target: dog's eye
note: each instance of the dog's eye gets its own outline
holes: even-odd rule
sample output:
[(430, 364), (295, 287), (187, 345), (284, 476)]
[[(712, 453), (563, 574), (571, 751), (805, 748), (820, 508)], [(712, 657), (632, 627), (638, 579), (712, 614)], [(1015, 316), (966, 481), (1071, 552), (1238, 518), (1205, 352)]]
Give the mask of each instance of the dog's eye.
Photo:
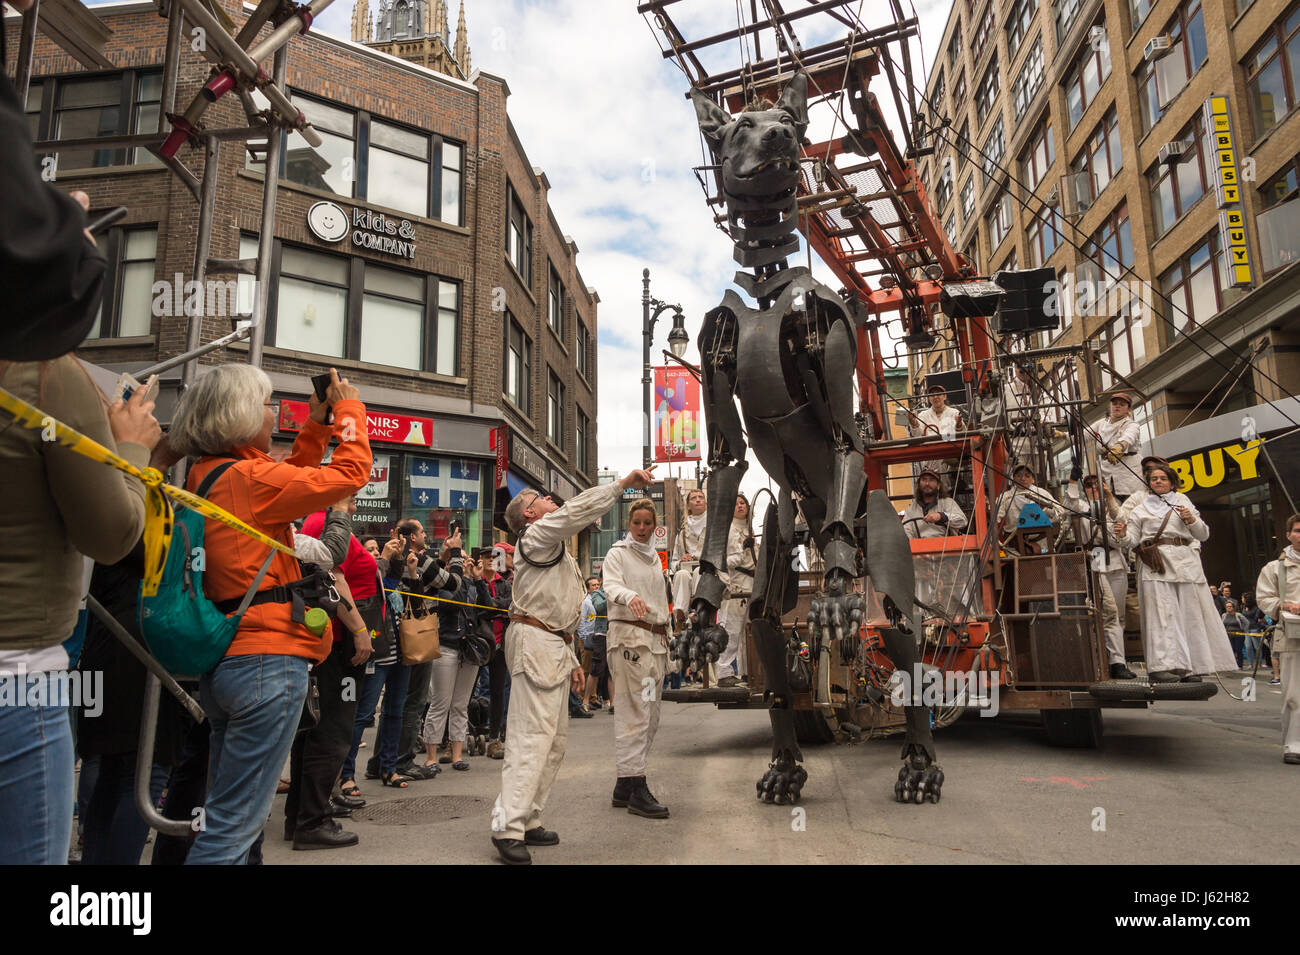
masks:
[(737, 121), (737, 128), (752, 128), (754, 124), (752, 120), (748, 118), (743, 118)]

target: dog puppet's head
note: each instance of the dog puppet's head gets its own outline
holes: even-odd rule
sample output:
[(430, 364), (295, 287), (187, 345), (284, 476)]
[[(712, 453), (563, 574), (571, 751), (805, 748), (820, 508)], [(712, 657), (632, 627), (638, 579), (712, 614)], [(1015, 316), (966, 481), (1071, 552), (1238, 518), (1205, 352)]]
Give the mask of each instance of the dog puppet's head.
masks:
[(709, 143), (716, 162), (720, 165), (720, 181), (724, 196), (755, 196), (776, 195), (796, 187), (799, 177), (799, 155), (800, 143), (808, 125), (807, 102), (807, 74), (800, 72), (794, 75), (773, 108), (743, 112), (733, 117), (697, 89), (691, 88), (690, 95), (695, 107), (699, 126)]

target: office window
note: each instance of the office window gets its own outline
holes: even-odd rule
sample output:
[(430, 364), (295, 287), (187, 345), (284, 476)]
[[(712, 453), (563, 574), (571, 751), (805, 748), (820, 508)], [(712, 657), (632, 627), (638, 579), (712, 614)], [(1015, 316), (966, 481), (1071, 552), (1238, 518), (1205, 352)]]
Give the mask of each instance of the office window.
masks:
[(936, 189), (935, 198), (936, 208), (941, 214), (953, 195), (954, 188), (953, 177), (953, 164), (949, 158), (944, 160)]
[(547, 438), (556, 446), (563, 450), (564, 444), (564, 385), (556, 374), (548, 369), (547, 420)]
[(1016, 0), (1006, 24), (1008, 55), (1009, 59), (1014, 59), (1017, 50), (1027, 34), (1037, 7), (1037, 0)]
[(1294, 159), (1276, 173), (1258, 192), (1263, 208), (1256, 218), (1261, 257), (1260, 268), (1265, 275), (1278, 270), (1300, 259), (1300, 206), (1294, 202), (1300, 186), (1300, 165)]
[(589, 417), (580, 409), (576, 409), (575, 438), (575, 469), (580, 473), (585, 473), (589, 470), (588, 453), (588, 440), (590, 432)]
[(1075, 127), (1088, 107), (1096, 98), (1101, 86), (1111, 73), (1111, 62), (1108, 39), (1105, 35), (1103, 26), (1099, 44), (1085, 43), (1078, 59), (1073, 65), (1063, 84), (1066, 94), (1067, 113), (1071, 130)]
[[(1145, 350), (1144, 329), (1141, 323), (1126, 314), (1117, 316), (1102, 326), (1094, 336), (1093, 341), (1102, 361), (1121, 376), (1129, 376), (1145, 362)], [(1100, 368), (1102, 388), (1108, 388), (1116, 383), (1116, 377), (1106, 368)]]
[(1037, 216), (1030, 217), (1025, 230), (1029, 267), (1036, 268), (1044, 266), (1063, 241), (1062, 235), (1064, 230), (1059, 214), (1054, 209), (1043, 208)]
[(977, 64), (988, 42), (994, 31), (995, 13), (994, 8), (995, 4), (991, 0), (985, 3), (984, 14), (980, 20), (975, 32), (972, 45), (973, 51), (973, 62)]
[(998, 70), (998, 63), (995, 55), (979, 84), (976, 94), (977, 123), (982, 123), (987, 115), (994, 109), (996, 98), (1000, 88), (1000, 78)]
[(416, 274), (377, 267), (367, 263), (365, 269), (360, 352), (362, 361), (415, 369), (420, 368), (423, 349), (423, 333), (426, 303), (424, 279)]
[(438, 291), (436, 337), (433, 370), (440, 374), (454, 376), (458, 374), (459, 361), (460, 303), (461, 287), (459, 283), (443, 279), (437, 281)]
[(946, 104), (945, 100), (946, 92), (944, 72), (940, 70), (930, 96), (930, 101), (934, 108), (941, 111), (946, 111)]
[(1102, 192), (1122, 167), (1122, 159), (1116, 111), (1113, 105), (1090, 135), (1085, 146), (1071, 163), (1071, 172), (1076, 175), (1083, 174), (1089, 189), (1079, 194), (1089, 196), (1093, 201)]
[(591, 352), (592, 344), (589, 333), (584, 323), (579, 319), (577, 323), (576, 352), (575, 360), (578, 372), (585, 378), (590, 379), (590, 364), (592, 356)]
[(1135, 74), (1135, 83), (1138, 87), (1140, 113), (1145, 133), (1158, 120), (1167, 106), (1185, 87), (1189, 79), (1208, 57), (1208, 49), (1201, 8), (1201, 0), (1191, 0), (1182, 6), (1164, 27), (1163, 34), (1171, 40), (1172, 48), (1162, 56), (1145, 63)]
[(1300, 5), (1271, 26), (1268, 32), (1247, 58), (1244, 64), (1247, 75), (1248, 97), (1250, 101), (1256, 138), (1274, 126), (1291, 111), (1296, 102), (1296, 77), (1300, 64)]
[(1012, 88), (1013, 117), (1018, 120), (1022, 117), (1030, 105), (1035, 95), (1041, 87), (1045, 77), (1041, 38), (1038, 38), (1029, 52)]
[(526, 286), (531, 286), (531, 265), (533, 242), (533, 228), (519, 196), (508, 182), (507, 187), (507, 213), (506, 246), (507, 256)]
[(1079, 14), (1084, 0), (1054, 0), (1055, 12), (1054, 17), (1057, 45), (1058, 49), (1062, 46)]
[(958, 160), (958, 169), (960, 170), (966, 161), (970, 158), (971, 146), (969, 136), (969, 125), (968, 120), (963, 120), (954, 146)]
[[(379, 205), (413, 216), (433, 218), (455, 225), (462, 225), (463, 148), (459, 143), (419, 130), (405, 128), (380, 118), (293, 92), (291, 97), (323, 139), (322, 146), (314, 149), (296, 132), (287, 135), (280, 173), (288, 182)], [(264, 171), (264, 162), (246, 155), (245, 165), (249, 170)], [(256, 104), (265, 108), (267, 100), (255, 89), (251, 94)]]
[(953, 86), (952, 95), (953, 110), (964, 113), (966, 105), (966, 100), (967, 92), (965, 74), (963, 70), (958, 76)]
[(513, 404), (527, 415), (531, 414), (529, 384), (531, 377), (531, 340), (507, 311), (505, 326), (504, 380), (503, 385), (504, 394)]
[(558, 273), (551, 266), (548, 270), (547, 316), (549, 324), (563, 342), (564, 336), (564, 291)]
[(1227, 303), (1224, 292), (1229, 288), (1226, 276), (1226, 257), (1222, 254), (1217, 229), (1198, 243), (1160, 278), (1160, 288), (1170, 301), (1166, 306), (1168, 337), (1172, 339), (1185, 333), (1196, 325), (1208, 322)]
[(1099, 266), (1103, 277), (1118, 278), (1135, 263), (1127, 202), (1123, 200), (1082, 246), (1083, 254)]
[(973, 174), (963, 185), (960, 194), (960, 205), (963, 223), (968, 222), (973, 215), (975, 206), (974, 199), (974, 190), (975, 178)]
[[(54, 77), (31, 83), (26, 109), (29, 127), (35, 140), (64, 140), (154, 132), (157, 128), (161, 83), (161, 72), (130, 70), (120, 73), (87, 77)], [(116, 165), (158, 163), (157, 159), (145, 149), (99, 149), (91, 147), (58, 150), (56, 168), (58, 176), (75, 169), (101, 168)]]
[(348, 259), (286, 246), (282, 249), (276, 315), (274, 346), (314, 354), (341, 357), (345, 356), (345, 338), (350, 280)]
[(153, 291), (157, 246), (157, 228), (116, 229), (97, 240), (110, 265), (106, 278), (104, 292), (96, 319), (87, 337), (91, 339), (141, 336), (151, 334)]
[(1031, 136), (1030, 140), (1020, 157), (1021, 177), (1031, 191), (1035, 191), (1043, 180), (1055, 159), (1051, 124), (1044, 119)]
[(440, 145), (441, 159), (440, 163), (441, 177), (439, 192), (441, 199), (437, 216), (441, 221), (455, 225), (462, 225), (462, 200), (463, 160), (464, 152), (462, 146), (449, 140), (442, 140)]
[(1147, 176), (1153, 206), (1154, 226), (1157, 235), (1164, 235), (1177, 221), (1205, 192), (1209, 183), (1206, 166), (1205, 133), (1201, 113), (1197, 110), (1192, 121), (1174, 138), (1189, 145), (1190, 151), (1184, 153), (1178, 161), (1154, 166)]
[(1004, 125), (1000, 116), (982, 149), (982, 164), (986, 183), (1001, 173), (1000, 164), (1005, 152), (1005, 142)]
[(1136, 32), (1139, 27), (1146, 17), (1154, 4), (1154, 0), (1129, 0), (1129, 5), (1131, 25), (1131, 32)]
[(372, 119), (370, 127), (367, 179), (368, 191), (367, 199), (371, 202), (418, 216), (426, 216), (429, 210), (430, 137), (426, 134), (419, 134)]
[(356, 127), (355, 114), (348, 110), (311, 99), (295, 93), (291, 97), (294, 104), (301, 110), (323, 141), (320, 147), (313, 147), (296, 131), (289, 134), (285, 149), (285, 177), (289, 182), (351, 198), (356, 194), (357, 163), (356, 154)]
[(960, 55), (962, 47), (962, 25), (959, 17), (954, 26), (947, 49), (949, 64), (955, 66)]
[(990, 238), (990, 249), (995, 251), (1010, 232), (1013, 226), (1010, 196), (1004, 191), (1000, 191), (999, 195), (987, 218)]
[(955, 213), (949, 215), (942, 225), (950, 245), (955, 246), (957, 238), (956, 231), (956, 220)]

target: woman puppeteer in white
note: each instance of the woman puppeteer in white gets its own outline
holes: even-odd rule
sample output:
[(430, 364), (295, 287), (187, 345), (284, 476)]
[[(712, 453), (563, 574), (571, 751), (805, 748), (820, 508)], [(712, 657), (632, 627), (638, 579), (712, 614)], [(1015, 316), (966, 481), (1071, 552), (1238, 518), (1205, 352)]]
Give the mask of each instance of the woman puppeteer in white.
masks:
[(1158, 550), (1164, 569), (1158, 570), (1137, 559), (1143, 645), (1148, 674), (1157, 681), (1170, 682), (1169, 673), (1185, 679), (1190, 674), (1206, 674), (1235, 668), (1234, 656), (1226, 633), (1209, 592), (1198, 549), (1190, 546), (1193, 541), (1206, 541), (1210, 530), (1186, 495), (1173, 489), (1174, 472), (1165, 465), (1156, 465), (1148, 470), (1148, 486), (1151, 492), (1115, 529), (1131, 549), (1158, 536)]
[[(686, 515), (683, 526), (677, 534), (670, 563), (670, 571), (672, 575), (673, 601), (674, 610), (683, 616), (690, 613), (693, 594), (699, 576), (698, 561), (703, 549), (707, 515), (707, 503), (704, 491), (696, 489), (688, 492), (686, 500)], [(682, 567), (683, 561), (688, 562), (692, 566)]]
[(737, 499), (728, 535), (726, 580), (728, 597), (723, 602), (718, 615), (718, 623), (728, 632), (728, 645), (719, 657), (717, 665), (718, 686), (736, 685), (740, 678), (748, 675), (748, 663), (745, 633), (749, 597), (753, 589), (755, 562), (751, 513), (747, 498), (742, 493)]
[(653, 819), (669, 815), (650, 795), (646, 783), (647, 757), (659, 723), (662, 685), (668, 666), (668, 592), (662, 566), (651, 539), (658, 517), (650, 500), (633, 502), (628, 515), (630, 532), (607, 551), (602, 568), (604, 591), (609, 601), (607, 655), (618, 703), (614, 716), (617, 781), (612, 804)]

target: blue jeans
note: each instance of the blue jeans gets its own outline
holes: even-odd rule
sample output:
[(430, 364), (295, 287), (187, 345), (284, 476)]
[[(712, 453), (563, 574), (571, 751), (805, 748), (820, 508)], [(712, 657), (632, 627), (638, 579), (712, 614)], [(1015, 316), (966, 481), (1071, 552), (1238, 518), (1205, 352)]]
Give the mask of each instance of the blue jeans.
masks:
[[(66, 865), (72, 829), (74, 754), (69, 713), (67, 705), (0, 705), (0, 865), (33, 864)], [(0, 676), (0, 680), (12, 684), (5, 690), (12, 699), (16, 676)], [(29, 686), (35, 675), (28, 675)]]
[(308, 689), (308, 660), (298, 657), (268, 654), (227, 657), (200, 679), (200, 701), (210, 724), (208, 790), (202, 825), (185, 864), (244, 864), (250, 848), (265, 825), (280, 776), (291, 748)]
[(375, 748), (381, 776), (386, 776), (395, 771), (402, 727), (402, 715), (411, 668), (402, 665), (399, 659), (397, 663), (375, 666), (375, 671), (365, 677), (359, 698), (351, 747), (340, 774), (340, 781), (355, 780), (355, 763), (363, 733), (373, 719), (381, 691), (386, 687), (385, 695), (376, 738)]
[(1249, 632), (1245, 636), (1242, 653), (1245, 667), (1253, 667), (1260, 653), (1262, 638), (1262, 634), (1257, 632)]

